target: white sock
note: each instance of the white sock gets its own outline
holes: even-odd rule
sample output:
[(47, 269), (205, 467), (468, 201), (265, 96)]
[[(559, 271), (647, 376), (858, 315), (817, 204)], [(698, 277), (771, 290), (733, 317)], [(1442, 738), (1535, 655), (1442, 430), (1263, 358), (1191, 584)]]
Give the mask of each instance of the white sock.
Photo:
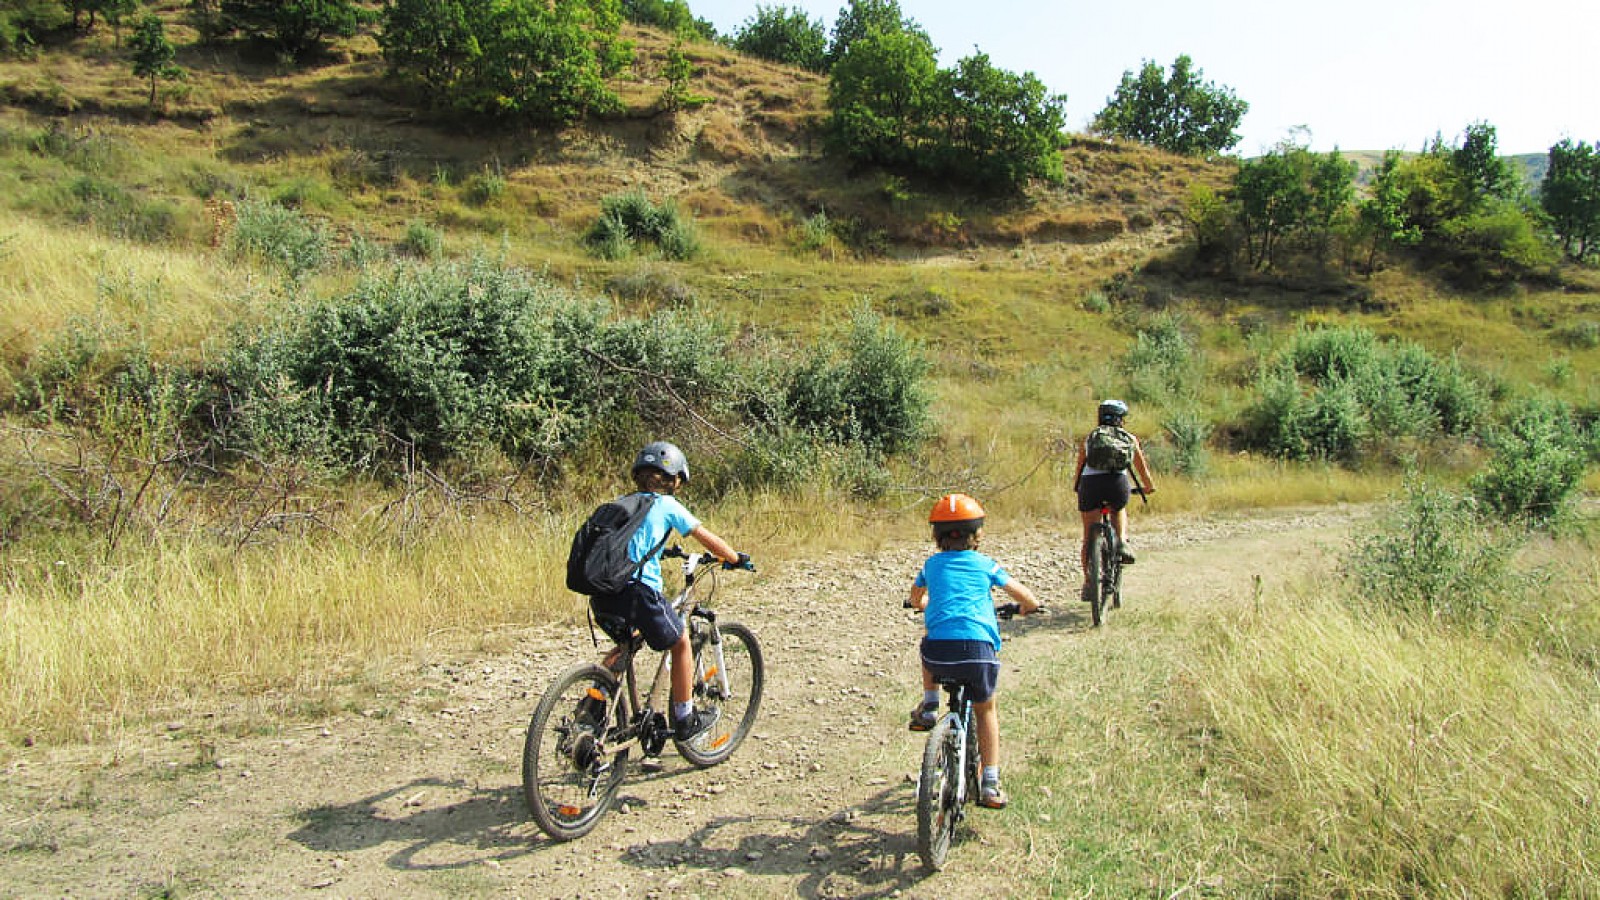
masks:
[(937, 689), (933, 690), (924, 690), (924, 704), (937, 707), (940, 699), (940, 692)]
[(689, 717), (694, 711), (692, 700), (684, 702), (672, 702), (672, 714), (674, 721), (680, 721)]
[(999, 782), (999, 773), (998, 766), (983, 766), (982, 781), (985, 784), (997, 785)]

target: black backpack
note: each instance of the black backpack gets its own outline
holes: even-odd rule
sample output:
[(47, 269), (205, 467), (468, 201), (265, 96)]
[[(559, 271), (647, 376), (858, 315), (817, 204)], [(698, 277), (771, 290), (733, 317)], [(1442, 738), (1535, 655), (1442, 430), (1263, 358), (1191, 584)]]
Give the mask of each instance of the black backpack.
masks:
[[(660, 544), (637, 563), (628, 557), (629, 542), (642, 524), (655, 499), (655, 494), (641, 492), (628, 495), (597, 507), (575, 534), (569, 553), (566, 583), (569, 590), (589, 596), (615, 594), (637, 579), (645, 564), (655, 553)], [(661, 544), (671, 535), (669, 530)]]

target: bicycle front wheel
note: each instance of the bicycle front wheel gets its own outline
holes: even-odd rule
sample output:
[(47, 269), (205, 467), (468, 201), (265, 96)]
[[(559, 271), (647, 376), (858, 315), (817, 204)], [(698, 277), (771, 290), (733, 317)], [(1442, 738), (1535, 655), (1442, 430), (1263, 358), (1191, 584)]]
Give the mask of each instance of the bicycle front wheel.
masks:
[(523, 750), (523, 791), (530, 810), (542, 830), (555, 840), (572, 840), (590, 833), (614, 802), (624, 776), (628, 752), (608, 750), (607, 733), (612, 730), (610, 698), (616, 697), (620, 682), (609, 670), (595, 664), (583, 664), (564, 671), (544, 694), (532, 715)]
[(759, 712), (764, 683), (764, 662), (760, 646), (751, 630), (738, 622), (709, 623), (696, 620), (694, 624), (694, 676), (693, 699), (697, 708), (713, 710), (718, 714), (716, 722), (709, 730), (689, 741), (676, 743), (679, 753), (692, 764), (702, 768), (716, 765), (727, 759), (749, 734)]
[(1096, 525), (1091, 532), (1087, 556), (1086, 582), (1089, 587), (1092, 626), (1097, 628), (1101, 626), (1114, 598), (1114, 589), (1110, 587), (1113, 577), (1112, 567), (1115, 563), (1113, 555), (1116, 551), (1110, 536), (1109, 529), (1102, 525)]
[(931, 729), (925, 748), (917, 791), (918, 851), (923, 863), (929, 870), (936, 871), (945, 865), (958, 819), (962, 773), (959, 768), (958, 738), (951, 718), (946, 716)]

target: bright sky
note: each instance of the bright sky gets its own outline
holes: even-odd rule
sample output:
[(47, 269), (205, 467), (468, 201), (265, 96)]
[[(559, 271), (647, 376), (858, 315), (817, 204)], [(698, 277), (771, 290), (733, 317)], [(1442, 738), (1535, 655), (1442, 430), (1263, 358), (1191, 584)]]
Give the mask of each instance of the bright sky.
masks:
[[(1437, 133), (1454, 144), (1471, 122), (1484, 121), (1495, 127), (1501, 154), (1543, 153), (1564, 137), (1587, 143), (1600, 142), (1600, 3), (1595, 0), (1348, 0), (1327, 5), (1284, 0), (901, 0), (901, 10), (927, 30), (945, 67), (979, 49), (1005, 70), (1034, 73), (1053, 93), (1065, 93), (1068, 129), (1082, 132), (1116, 89), (1123, 73), (1151, 59), (1167, 71), (1178, 54), (1189, 54), (1205, 81), (1230, 88), (1250, 105), (1235, 153), (1256, 156), (1304, 126), (1314, 151), (1418, 150)], [(730, 35), (754, 15), (758, 0), (688, 0), (694, 14)], [(802, 8), (830, 33), (845, 0), (768, 0), (766, 7)]]

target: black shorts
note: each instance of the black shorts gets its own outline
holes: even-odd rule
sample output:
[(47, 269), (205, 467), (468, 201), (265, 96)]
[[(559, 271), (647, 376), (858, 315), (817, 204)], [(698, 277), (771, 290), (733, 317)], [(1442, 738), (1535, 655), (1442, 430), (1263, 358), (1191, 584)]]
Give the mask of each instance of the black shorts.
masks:
[(968, 698), (975, 703), (985, 702), (994, 696), (997, 688), (1000, 665), (994, 646), (987, 641), (965, 640), (935, 640), (924, 638), (921, 644), (921, 662), (937, 682), (958, 681), (968, 685)]
[(1101, 510), (1103, 502), (1113, 510), (1121, 510), (1127, 506), (1132, 496), (1132, 486), (1126, 472), (1085, 474), (1081, 477), (1078, 492), (1078, 508), (1080, 512), (1091, 512)]
[(635, 628), (643, 635), (649, 647), (658, 652), (668, 649), (678, 641), (682, 632), (682, 623), (671, 607), (670, 601), (652, 587), (641, 582), (634, 582), (621, 592), (611, 595), (598, 595), (590, 598), (590, 605), (600, 628), (616, 643), (626, 643)]

